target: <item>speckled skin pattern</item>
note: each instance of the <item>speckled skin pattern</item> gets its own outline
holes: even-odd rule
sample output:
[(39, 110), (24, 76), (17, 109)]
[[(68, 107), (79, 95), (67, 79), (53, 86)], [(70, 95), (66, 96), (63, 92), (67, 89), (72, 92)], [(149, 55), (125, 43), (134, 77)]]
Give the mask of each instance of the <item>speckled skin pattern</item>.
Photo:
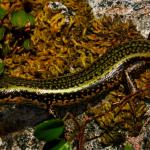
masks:
[(0, 79), (0, 97), (5, 97), (10, 95), (13, 96), (21, 96), (33, 99), (37, 99), (42, 102), (52, 105), (57, 106), (62, 106), (74, 104), (91, 100), (98, 94), (99, 95), (113, 88), (120, 83), (124, 74), (124, 70), (125, 70), (130, 66), (137, 61), (142, 60), (150, 60), (150, 41), (146, 40), (136, 40), (120, 45), (119, 46), (109, 50), (107, 52), (88, 68), (76, 74), (71, 75), (67, 75), (60, 77), (52, 79), (44, 80), (29, 80), (12, 77), (10, 77), (3, 75)]

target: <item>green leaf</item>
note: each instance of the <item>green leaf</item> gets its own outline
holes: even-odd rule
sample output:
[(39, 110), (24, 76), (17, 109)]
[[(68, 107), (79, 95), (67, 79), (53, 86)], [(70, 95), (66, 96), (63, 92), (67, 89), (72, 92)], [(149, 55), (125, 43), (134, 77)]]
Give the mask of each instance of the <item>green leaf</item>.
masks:
[(2, 48), (2, 54), (4, 58), (7, 54), (8, 54), (10, 50), (10, 46), (8, 44), (4, 44)]
[(2, 49), (2, 47), (3, 47), (1, 43), (0, 44), (0, 49)]
[(124, 150), (134, 150), (132, 146), (132, 145), (127, 143), (124, 148)]
[(11, 23), (15, 26), (17, 26), (21, 28), (26, 26), (27, 23), (31, 23), (29, 24), (32, 25), (34, 24), (34, 17), (30, 14), (27, 13), (23, 10), (19, 10), (14, 12), (13, 11), (11, 18)]
[(3, 39), (5, 31), (5, 28), (4, 27), (0, 27), (0, 41)]
[(7, 13), (7, 12), (4, 8), (0, 7), (0, 20), (4, 18), (4, 17)]
[(34, 19), (36, 18), (32, 15), (30, 14), (28, 14), (28, 18), (30, 23), (30, 25), (34, 25), (35, 21)]
[(31, 49), (31, 40), (30, 39), (26, 39), (23, 43), (23, 47), (28, 50)]
[(71, 150), (71, 145), (69, 144), (64, 140), (63, 140), (61, 141), (60, 141), (58, 145), (52, 148), (51, 150)]
[(2, 60), (0, 58), (0, 76), (4, 71), (4, 64)]
[(58, 119), (50, 119), (52, 120), (43, 121), (45, 122), (41, 123), (35, 127), (35, 130), (34, 135), (40, 140), (49, 141), (53, 141), (51, 140), (57, 139), (63, 134), (64, 130), (64, 125), (62, 120)]
[(48, 142), (45, 144), (43, 150), (71, 150), (72, 148), (71, 149), (71, 144), (70, 144), (64, 140), (53, 140), (55, 141)]
[(25, 11), (21, 10), (13, 12), (11, 18), (11, 22), (14, 26), (23, 27), (26, 25), (28, 18)]

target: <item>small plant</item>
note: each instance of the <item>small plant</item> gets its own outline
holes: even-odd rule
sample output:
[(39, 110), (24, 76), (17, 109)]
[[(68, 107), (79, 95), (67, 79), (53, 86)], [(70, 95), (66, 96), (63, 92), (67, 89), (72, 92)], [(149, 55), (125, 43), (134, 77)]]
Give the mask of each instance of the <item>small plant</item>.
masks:
[(0, 29), (0, 41), (3, 39), (5, 31), (5, 27), (1, 26)]
[(23, 47), (28, 50), (31, 49), (31, 40), (29, 39), (25, 39), (23, 43)]
[(0, 58), (0, 76), (4, 71), (4, 64), (2, 60)]
[(4, 8), (0, 7), (0, 20), (4, 18), (7, 13), (7, 12)]
[(41, 123), (35, 127), (35, 130), (34, 135), (40, 140), (42, 140), (46, 142), (45, 146), (44, 146), (43, 150), (71, 150), (71, 145), (67, 142), (65, 141), (63, 137), (64, 131), (64, 124), (62, 120), (58, 119), (50, 119), (52, 120), (48, 120)]
[(11, 22), (13, 25), (21, 28), (24, 27), (29, 23), (30, 25), (34, 25), (34, 17), (30, 14), (27, 13), (23, 10), (20, 10), (13, 12), (11, 16)]
[(127, 143), (124, 147), (124, 150), (134, 150), (132, 146), (132, 145)]

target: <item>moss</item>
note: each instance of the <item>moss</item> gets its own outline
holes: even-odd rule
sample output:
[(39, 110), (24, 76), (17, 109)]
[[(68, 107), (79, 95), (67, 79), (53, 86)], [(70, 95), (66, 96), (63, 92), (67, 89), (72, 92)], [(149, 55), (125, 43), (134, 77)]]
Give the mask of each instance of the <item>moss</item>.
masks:
[[(83, 0), (79, 1), (80, 0), (67, 0), (59, 0), (59, 1), (64, 9), (62, 9), (55, 4), (57, 3), (52, 3), (52, 1), (45, 0), (40, 2), (38, 1), (31, 1), (33, 8), (31, 12), (35, 17), (35, 26), (32, 28), (29, 27), (29, 32), (28, 33), (31, 39), (32, 45), (32, 49), (28, 50), (24, 50), (23, 43), (22, 41), (26, 41), (25, 37), (18, 37), (21, 39), (20, 41), (14, 37), (13, 41), (17, 40), (16, 45), (12, 45), (13, 49), (12, 49), (10, 54), (4, 60), (7, 67), (7, 74), (14, 76), (19, 76), (25, 78), (49, 78), (58, 76), (63, 75), (67, 73), (75, 73), (89, 66), (101, 55), (105, 53), (108, 49), (128, 40), (142, 38), (131, 21), (124, 22), (117, 16), (113, 19), (109, 17), (104, 16), (99, 19), (95, 19), (91, 12), (91, 9), (87, 3)], [(25, 7), (20, 2), (16, 2), (21, 8)], [(21, 66), (21, 62), (23, 59), (26, 63)], [(20, 8), (16, 8), (16, 4), (12, 6), (18, 10)], [(10, 63), (10, 58), (11, 60), (11, 66)], [(22, 42), (22, 45), (19, 44)]]

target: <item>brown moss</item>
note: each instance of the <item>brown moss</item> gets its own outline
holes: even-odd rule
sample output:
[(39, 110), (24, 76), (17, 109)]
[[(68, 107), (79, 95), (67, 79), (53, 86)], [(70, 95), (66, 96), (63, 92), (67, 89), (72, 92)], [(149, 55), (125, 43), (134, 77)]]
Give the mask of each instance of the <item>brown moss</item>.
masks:
[[(49, 1), (45, 1), (41, 2), (36, 2), (38, 8), (39, 6), (38, 12), (34, 7), (32, 14), (36, 15), (35, 27), (31, 30), (32, 50), (26, 51), (21, 47), (17, 51), (17, 43), (13, 48), (11, 54), (4, 59), (5, 63), (7, 67), (7, 74), (14, 76), (19, 76), (25, 78), (47, 78), (54, 77), (68, 73), (74, 73), (79, 71), (86, 67), (90, 66), (91, 63), (110, 48), (127, 41), (133, 39), (143, 38), (139, 33), (134, 26), (131, 21), (123, 22), (121, 20), (117, 15), (115, 18), (107, 17), (105, 16), (99, 19), (95, 19), (91, 13), (91, 9), (88, 5), (84, 0), (80, 1), (76, 0), (72, 1), (70, 0), (66, 1), (66, 0), (59, 1), (68, 8), (71, 14), (61, 13), (61, 9), (52, 10), (52, 9), (48, 7)], [(22, 60), (25, 60), (22, 66)], [(34, 3), (33, 1), (33, 5), (36, 6)]]
[(99, 126), (102, 130), (103, 132), (99, 138), (102, 144), (106, 146), (116, 143), (118, 139), (118, 135), (120, 137), (120, 141), (122, 137), (122, 143), (123, 143), (126, 136), (126, 135), (136, 137), (140, 133), (143, 126), (146, 121), (146, 113), (148, 109), (147, 105), (145, 104), (145, 100), (149, 100), (150, 98), (150, 82), (149, 80), (150, 70), (148, 70), (140, 76), (140, 78), (135, 80), (137, 85), (138, 89), (137, 93), (133, 94), (125, 95), (123, 91), (122, 86), (117, 90), (111, 91), (111, 92), (100, 105), (95, 106), (88, 110), (88, 112), (92, 113)]

